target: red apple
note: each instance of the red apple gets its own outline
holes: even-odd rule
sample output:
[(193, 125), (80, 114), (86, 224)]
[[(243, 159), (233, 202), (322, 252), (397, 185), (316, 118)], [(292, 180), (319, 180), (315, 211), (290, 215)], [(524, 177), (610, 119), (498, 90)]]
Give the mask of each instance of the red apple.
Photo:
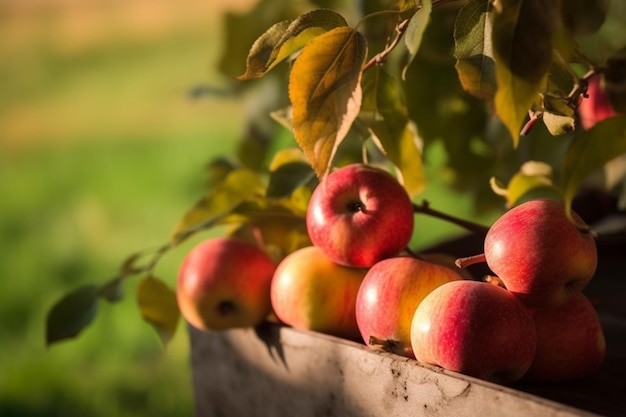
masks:
[(534, 356), (536, 347), (536, 335), (535, 326), (530, 313), (512, 293), (496, 285), (478, 281), (463, 280), (446, 283), (435, 289), (422, 300), (415, 312), (411, 326), (411, 342), (417, 360), (453, 371), (498, 383), (510, 383), (521, 378), (530, 366)]
[(393, 256), (405, 249), (411, 238), (413, 232), (414, 216), (412, 202), (403, 186), (388, 172), (373, 166), (362, 164), (352, 164), (333, 171), (314, 191), (310, 199), (306, 222), (309, 235), (314, 245), (318, 246), (333, 262), (347, 266), (368, 267), (382, 259)]
[(195, 246), (184, 259), (178, 275), (177, 286), (177, 300), (182, 315), (192, 325), (201, 330), (223, 330), (228, 328), (254, 326), (263, 321), (271, 311), (270, 290), (271, 281), (276, 267), (274, 263), (262, 249), (244, 240), (223, 237), (209, 239)]
[(363, 340), (371, 347), (379, 347), (397, 354), (414, 358), (410, 335), (411, 321), (418, 305), (432, 290), (447, 282), (463, 279), (461, 275), (451, 268), (443, 266), (408, 256), (390, 258), (380, 261), (371, 267), (367, 273), (361, 285), (356, 301), (356, 319)]
[[(484, 243), (484, 255), (489, 268), (500, 278), (508, 290), (514, 293), (530, 308), (554, 308), (564, 304), (585, 287), (594, 275), (597, 265), (597, 250), (595, 241), (591, 233), (583, 232), (566, 217), (563, 204), (555, 200), (538, 199), (526, 202), (509, 210), (496, 220), (487, 233)], [(575, 220), (580, 226), (584, 226), (584, 222), (574, 213)]]
[(271, 301), (275, 314), (280, 321), (297, 329), (310, 330), (359, 341), (360, 335), (355, 318), (355, 305), (357, 293), (367, 270), (341, 266), (333, 262), (325, 256), (321, 249), (315, 246), (310, 246), (292, 252), (279, 263), (272, 280), (271, 289)]
[(612, 117), (617, 115), (617, 113), (613, 108), (607, 93), (603, 89), (601, 85), (601, 76), (594, 76), (589, 81), (587, 92), (588, 97), (582, 99), (578, 107), (578, 111), (581, 125), (585, 130), (589, 129), (599, 122), (607, 118)]
[(574, 380), (586, 377), (598, 370), (605, 358), (606, 346), (603, 329), (594, 307), (584, 294), (579, 293), (564, 305), (556, 309), (536, 311), (533, 315), (537, 332), (537, 349), (534, 360), (524, 378), (531, 381), (552, 382), (562, 382)]

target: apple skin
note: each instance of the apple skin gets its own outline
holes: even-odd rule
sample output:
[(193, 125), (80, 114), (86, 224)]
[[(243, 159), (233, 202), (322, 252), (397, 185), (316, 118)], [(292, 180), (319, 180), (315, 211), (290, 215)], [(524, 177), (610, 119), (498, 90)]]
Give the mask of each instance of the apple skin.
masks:
[(406, 248), (412, 236), (414, 223), (414, 215), (412, 202), (403, 186), (388, 172), (373, 166), (364, 164), (351, 164), (333, 171), (314, 190), (309, 203), (306, 220), (307, 230), (314, 245), (320, 247), (333, 262), (346, 266), (359, 267), (368, 267), (380, 260), (396, 255)]
[(439, 366), (451, 371), (502, 384), (510, 383), (521, 379), (532, 363), (536, 348), (536, 330), (531, 314), (512, 293), (496, 285), (478, 281), (463, 280), (446, 283), (435, 289), (422, 300), (415, 312), (411, 326), (411, 342), (417, 360), (429, 364)]
[(604, 361), (606, 353), (606, 342), (602, 326), (594, 307), (587, 297), (582, 293), (578, 293), (564, 305), (556, 309), (533, 312), (537, 333), (537, 349), (534, 360), (524, 378), (528, 381), (554, 383), (572, 381), (586, 377), (597, 371)]
[(317, 246), (310, 246), (293, 251), (279, 263), (272, 280), (270, 297), (274, 313), (280, 321), (296, 329), (309, 330), (358, 341), (360, 337), (355, 315), (356, 296), (367, 269), (345, 267), (333, 262)]
[[(509, 210), (493, 223), (484, 239), (484, 252), (486, 261), (489, 267), (502, 281), (508, 290), (516, 294), (527, 307), (534, 309), (555, 308), (564, 304), (576, 294), (584, 289), (593, 276), (597, 266), (597, 247), (592, 234), (582, 232), (566, 217), (563, 204), (555, 200), (545, 199), (529, 200)], [(582, 226), (584, 222), (574, 213), (575, 220)]]
[(226, 237), (207, 239), (193, 247), (182, 262), (177, 279), (177, 302), (182, 315), (192, 326), (205, 331), (254, 326), (262, 322), (271, 313), (270, 292), (271, 282), (276, 265), (261, 248), (247, 241)]
[(447, 282), (463, 279), (461, 275), (451, 268), (408, 256), (383, 259), (371, 267), (365, 276), (357, 295), (356, 304), (356, 319), (363, 340), (368, 346), (385, 350), (411, 358), (415, 358), (411, 345), (410, 331), (412, 318), (419, 303), (434, 289)]
[(587, 92), (588, 97), (582, 99), (578, 107), (579, 119), (582, 127), (586, 130), (591, 128), (601, 121), (607, 118), (617, 116), (618, 114), (613, 108), (607, 93), (603, 89), (601, 85), (601, 76), (594, 76), (589, 81)]

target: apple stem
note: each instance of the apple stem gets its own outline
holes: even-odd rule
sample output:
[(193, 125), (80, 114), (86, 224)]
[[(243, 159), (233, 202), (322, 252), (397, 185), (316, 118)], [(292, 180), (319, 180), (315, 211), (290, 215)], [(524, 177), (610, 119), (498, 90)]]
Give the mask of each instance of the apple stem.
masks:
[(481, 254), (465, 257), (456, 259), (455, 264), (458, 267), (462, 269), (475, 264), (480, 263), (486, 262), (485, 254), (481, 252)]
[(461, 227), (469, 231), (480, 235), (484, 235), (488, 232), (489, 228), (479, 224), (452, 216), (447, 214), (431, 208), (430, 204), (427, 200), (423, 200), (422, 205), (413, 204), (413, 209), (415, 213), (420, 213), (428, 215), (444, 220)]

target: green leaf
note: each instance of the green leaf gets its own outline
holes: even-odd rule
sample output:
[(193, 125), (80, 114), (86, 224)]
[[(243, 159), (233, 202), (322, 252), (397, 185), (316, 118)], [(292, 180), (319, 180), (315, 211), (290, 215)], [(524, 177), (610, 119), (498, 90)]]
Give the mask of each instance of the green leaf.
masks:
[(147, 276), (139, 284), (136, 295), (140, 313), (143, 319), (152, 325), (157, 332), (163, 343), (165, 344), (174, 336), (180, 315), (176, 297), (176, 293), (160, 280), (151, 276)]
[(510, 133), (515, 147), (518, 145), (521, 126), (538, 93), (545, 89), (548, 72), (552, 60), (553, 44), (552, 40), (557, 22), (558, 3), (541, 0), (501, 0), (495, 10), (492, 37), (494, 53), (496, 60), (496, 70), (498, 90), (495, 99), (496, 112)]
[(360, 109), (361, 101), (361, 92), (360, 81), (367, 50), (367, 44), (364, 36), (350, 27), (341, 27), (332, 30), (309, 41), (295, 62), (290, 74), (289, 87), (289, 95), (293, 108), (292, 124), (295, 138), (318, 176), (323, 177), (329, 172), (333, 158), (339, 145), (347, 134)]
[(96, 285), (85, 285), (67, 294), (52, 307), (47, 316), (46, 325), (46, 343), (48, 346), (59, 341), (77, 336), (82, 330), (92, 322), (97, 313), (99, 287)]
[(557, 136), (573, 132), (575, 128), (575, 121), (574, 117), (570, 116), (565, 116), (553, 113), (548, 112), (544, 112), (542, 118), (544, 123), (548, 130), (553, 136)]
[(196, 203), (183, 217), (173, 231), (172, 240), (174, 244), (179, 243), (197, 231), (206, 229), (215, 225), (222, 219), (233, 211), (243, 201), (252, 200), (264, 196), (266, 188), (258, 173), (247, 169), (237, 169), (230, 172), (223, 181), (210, 190), (207, 196)]
[(552, 167), (544, 162), (536, 161), (528, 161), (523, 164), (518, 172), (514, 174), (505, 187), (494, 178), (491, 178), (490, 183), (492, 190), (497, 194), (506, 198), (506, 207), (510, 208), (518, 204), (526, 198), (529, 194), (534, 193), (534, 195), (541, 192), (543, 196), (560, 196), (552, 180)]
[(491, 0), (469, 0), (457, 15), (454, 31), (456, 68), (461, 84), (465, 90), (476, 97), (485, 100), (492, 100), (497, 90), (495, 63), (492, 46), (492, 24), (493, 14)]
[(269, 198), (283, 198), (288, 197), (299, 187), (309, 182), (315, 178), (315, 173), (311, 167), (307, 162), (292, 162), (283, 164), (271, 172), (266, 195)]
[(432, 0), (421, 0), (421, 6), (413, 15), (410, 20), (404, 36), (405, 45), (408, 51), (408, 58), (402, 72), (402, 79), (406, 78), (406, 72), (416, 55), (422, 42), (423, 36), (430, 20), (430, 16), (432, 11)]
[(426, 182), (423, 171), (421, 149), (421, 140), (418, 135), (416, 126), (409, 120), (406, 103), (399, 80), (389, 74), (379, 67), (374, 67), (365, 74), (362, 82), (364, 93), (361, 118), (373, 135), (374, 142), (392, 164), (397, 168), (399, 181), (403, 184), (409, 194), (413, 197), (424, 189)]
[(247, 60), (245, 73), (237, 78), (242, 80), (261, 77), (279, 63), (304, 47), (308, 41), (334, 28), (347, 25), (345, 19), (334, 11), (326, 9), (318, 9), (302, 15), (291, 22), (285, 21), (276, 23), (257, 39), (251, 48)]
[(590, 174), (603, 166), (608, 162), (626, 153), (626, 116), (619, 116), (606, 119), (598, 123), (590, 129), (582, 132), (575, 137), (568, 148), (563, 162), (563, 191), (567, 214), (571, 218), (571, 204), (579, 187)]

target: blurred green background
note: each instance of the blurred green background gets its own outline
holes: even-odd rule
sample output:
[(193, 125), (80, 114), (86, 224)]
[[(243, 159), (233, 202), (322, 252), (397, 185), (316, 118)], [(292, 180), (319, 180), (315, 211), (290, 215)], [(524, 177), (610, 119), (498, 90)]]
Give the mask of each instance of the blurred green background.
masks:
[[(101, 303), (97, 320), (77, 339), (45, 348), (44, 329), (46, 312), (64, 293), (82, 284), (101, 283), (112, 277), (123, 259), (135, 251), (163, 243), (182, 214), (202, 194), (204, 165), (212, 155), (228, 152), (239, 133), (245, 113), (240, 100), (212, 96), (195, 99), (188, 92), (199, 85), (218, 85), (222, 80), (215, 67), (221, 50), (221, 15), (226, 10), (238, 10), (251, 1), (193, 0), (82, 1), (66, 0), (0, 1), (0, 359), (0, 416), (192, 416), (188, 337), (182, 324), (171, 344), (164, 350), (154, 330), (141, 320), (134, 298), (138, 278), (127, 281), (125, 300), (115, 305)], [(155, 272), (173, 288), (177, 266), (190, 242), (166, 256)]]

